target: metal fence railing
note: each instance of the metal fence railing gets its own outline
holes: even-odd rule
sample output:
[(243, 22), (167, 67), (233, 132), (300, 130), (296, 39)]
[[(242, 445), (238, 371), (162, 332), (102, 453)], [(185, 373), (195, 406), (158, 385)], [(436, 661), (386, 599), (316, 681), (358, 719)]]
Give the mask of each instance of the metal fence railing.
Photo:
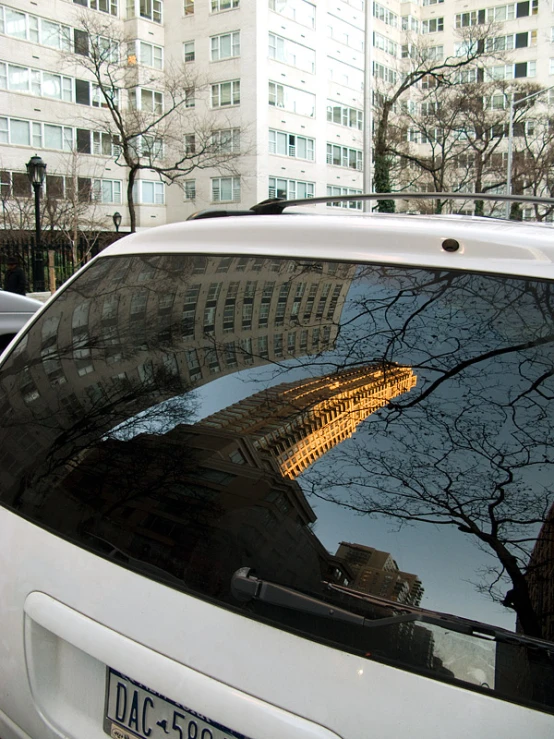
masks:
[[(43, 235), (43, 242), (38, 252), (35, 247), (35, 236), (27, 232), (0, 232), (0, 288), (4, 283), (4, 276), (6, 272), (8, 258), (15, 257), (26, 276), (27, 292), (37, 292), (40, 288), (41, 276), (44, 290), (50, 292), (56, 289), (75, 273), (74, 272), (104, 248), (124, 235), (107, 232), (89, 235), (80, 239), (75, 246), (65, 240), (47, 235)], [(38, 257), (39, 266), (42, 261), (42, 269), (34, 270), (34, 260)]]

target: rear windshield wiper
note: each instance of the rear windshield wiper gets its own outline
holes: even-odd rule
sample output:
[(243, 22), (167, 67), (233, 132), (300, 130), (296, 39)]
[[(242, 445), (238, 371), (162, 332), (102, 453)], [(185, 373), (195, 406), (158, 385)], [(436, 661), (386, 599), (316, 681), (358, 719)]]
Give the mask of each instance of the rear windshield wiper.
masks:
[(537, 638), (520, 635), (492, 625), (441, 612), (418, 608), (356, 592), (346, 588), (323, 582), (329, 590), (351, 596), (379, 607), (391, 609), (396, 612), (403, 611), (400, 615), (372, 619), (335, 606), (327, 602), (285, 586), (256, 578), (249, 567), (242, 567), (235, 572), (231, 581), (231, 592), (236, 599), (245, 602), (255, 600), (317, 616), (345, 622), (358, 626), (372, 629), (412, 622), (419, 622), (481, 639), (487, 639), (509, 644), (554, 652), (554, 644)]

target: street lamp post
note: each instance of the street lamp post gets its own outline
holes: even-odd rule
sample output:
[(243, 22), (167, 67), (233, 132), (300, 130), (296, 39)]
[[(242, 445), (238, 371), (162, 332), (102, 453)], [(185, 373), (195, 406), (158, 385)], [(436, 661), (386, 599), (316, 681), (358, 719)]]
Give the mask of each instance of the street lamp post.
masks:
[[(545, 93), (554, 88), (554, 86), (550, 86), (550, 87), (543, 89), (519, 99), (515, 101), (515, 96), (513, 92), (511, 96), (509, 119), (508, 144), (507, 178), (506, 195), (512, 195), (512, 177), (513, 155), (513, 124), (514, 110), (515, 106), (520, 104), (530, 99)], [(508, 202), (506, 204), (506, 212), (505, 216), (507, 220), (509, 220), (512, 203)]]
[(40, 203), (40, 195), (43, 182), (45, 178), (47, 165), (38, 155), (34, 155), (26, 165), (28, 176), (34, 190), (35, 202), (35, 247), (33, 257), (33, 289), (38, 292), (45, 291), (44, 270), (44, 263), (42, 251), (41, 236)]
[(122, 215), (118, 212), (115, 212), (112, 217), (116, 231), (117, 234), (119, 232), (119, 228), (121, 224), (122, 219)]

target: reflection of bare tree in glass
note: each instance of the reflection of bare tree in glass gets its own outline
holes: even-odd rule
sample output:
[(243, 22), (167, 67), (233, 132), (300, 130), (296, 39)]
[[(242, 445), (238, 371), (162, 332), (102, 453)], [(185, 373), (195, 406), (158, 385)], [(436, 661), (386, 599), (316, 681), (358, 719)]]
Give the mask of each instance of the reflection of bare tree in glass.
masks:
[[(418, 388), (407, 397), (390, 402), (388, 409), (372, 415), (351, 445), (337, 448), (331, 465), (307, 474), (312, 494), (363, 514), (393, 518), (402, 523), (419, 522), (453, 527), (473, 537), (495, 559), (477, 586), (516, 611), (523, 632), (540, 637), (541, 626), (531, 600), (525, 575), (531, 548), (552, 501), (551, 472), (554, 453), (549, 403), (554, 394), (551, 348), (554, 338), (552, 323), (552, 289), (549, 284), (494, 277), (388, 270), (366, 270), (364, 295), (347, 307), (351, 318), (339, 336), (337, 347), (351, 364), (373, 355), (410, 365), (418, 376)], [(499, 592), (507, 580), (509, 593)]]

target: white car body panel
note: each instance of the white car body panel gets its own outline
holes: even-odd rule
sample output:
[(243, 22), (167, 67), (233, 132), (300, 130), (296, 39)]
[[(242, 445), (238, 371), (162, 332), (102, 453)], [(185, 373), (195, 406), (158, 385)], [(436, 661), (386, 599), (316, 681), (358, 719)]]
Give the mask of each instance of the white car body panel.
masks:
[[(10, 704), (10, 716), (0, 713), (1, 739), (103, 739), (106, 664), (178, 703), (182, 703), (251, 739), (358, 739), (368, 738), (455, 739), (496, 737), (545, 739), (554, 735), (554, 716), (335, 649), (239, 615), (131, 572), (68, 542), (0, 507), (0, 605), (3, 628), (0, 638), (0, 704)], [(194, 253), (315, 258), (445, 268), (554, 279), (554, 247), (551, 229), (519, 223), (375, 215), (363, 217), (283, 215), (216, 219), (174, 224), (130, 235), (104, 250), (94, 261), (127, 254)], [(447, 253), (441, 246), (443, 239), (458, 239), (460, 250)], [(74, 282), (81, 270), (59, 292)]]
[[(418, 738), (465, 739), (468, 735), (485, 738), (497, 735), (517, 739), (526, 734), (531, 719), (534, 739), (548, 739), (554, 729), (554, 717), (340, 652), (244, 618), (167, 588), (105, 561), (35, 527), (30, 537), (29, 524), (4, 510), (0, 514), (1, 570), (22, 573), (13, 590), (3, 592), (3, 608), (9, 631), (16, 628), (24, 612), (25, 636), (21, 643), (1, 644), (4, 676), (11, 666), (26, 663), (27, 673), (17, 670), (2, 686), (20, 706), (15, 717), (39, 738), (72, 737), (99, 739), (105, 736), (98, 722), (103, 710), (106, 663), (176, 701), (183, 702), (253, 739), (330, 739), (334, 736), (359, 738), (361, 711), (368, 718), (368, 734), (390, 739), (405, 733)], [(0, 718), (3, 739), (9, 739), (9, 726)], [(68, 563), (63, 573), (55, 568), (62, 559)], [(29, 713), (30, 700), (35, 706), (34, 716)], [(125, 590), (125, 601), (117, 594)]]
[(0, 290), (0, 337), (4, 336), (17, 334), (42, 305), (40, 301), (28, 297), (2, 290)]
[[(149, 231), (130, 235), (104, 250), (98, 258), (119, 254), (161, 253), (198, 250), (219, 254), (256, 254), (274, 256), (301, 256), (333, 260), (338, 259), (481, 271), (549, 278), (554, 277), (554, 249), (552, 243), (552, 229), (545, 226), (481, 219), (455, 219), (446, 217), (390, 216), (327, 216), (319, 218), (298, 214), (288, 215), (206, 219), (159, 227), (154, 239)], [(457, 252), (446, 252), (441, 245), (444, 239), (457, 239), (461, 245)]]

